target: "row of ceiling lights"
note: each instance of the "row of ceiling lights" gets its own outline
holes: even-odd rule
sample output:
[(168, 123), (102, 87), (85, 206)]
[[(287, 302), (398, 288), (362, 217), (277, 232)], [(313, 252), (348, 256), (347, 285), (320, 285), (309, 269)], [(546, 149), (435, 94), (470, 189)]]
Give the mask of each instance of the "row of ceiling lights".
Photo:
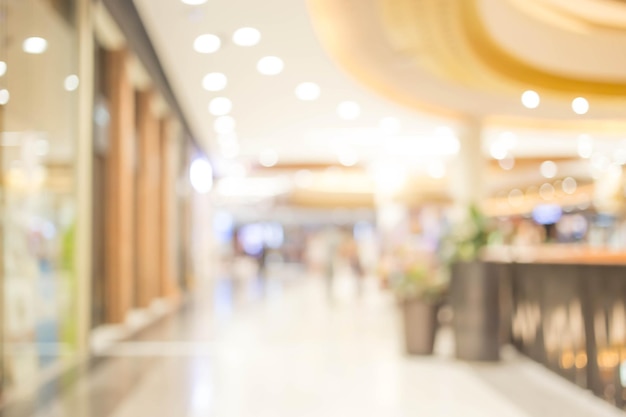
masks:
[[(235, 45), (246, 47), (254, 46), (260, 42), (261, 36), (260, 32), (254, 28), (245, 27), (235, 31), (232, 38)], [(217, 52), (221, 46), (221, 41), (218, 36), (211, 34), (204, 34), (197, 37), (194, 42), (194, 49), (199, 53), (209, 54)], [(267, 56), (260, 59), (257, 64), (257, 69), (261, 74), (270, 76), (280, 74), (284, 68), (284, 63), (281, 58), (274, 56)], [(229, 81), (225, 74), (218, 72), (213, 72), (203, 76), (202, 85), (205, 90), (212, 92), (224, 91)], [(321, 88), (315, 82), (302, 82), (293, 90), (297, 98), (304, 101), (313, 101), (319, 98), (321, 94)], [(357, 102), (345, 101), (338, 105), (337, 110), (338, 116), (345, 120), (355, 120), (360, 116), (361, 110)], [(232, 109), (232, 102), (224, 97), (217, 97), (209, 106), (210, 113), (216, 116), (222, 116), (228, 114)]]
[[(535, 91), (531, 90), (527, 90), (522, 94), (521, 99), (522, 104), (527, 108), (532, 109), (536, 109), (539, 105), (541, 100), (539, 94)], [(589, 109), (589, 102), (583, 97), (578, 97), (573, 99), (571, 105), (572, 109), (575, 113), (579, 115), (583, 115), (587, 113)]]
[[(226, 97), (219, 96), (212, 99), (209, 103), (208, 109), (211, 114), (217, 117), (214, 122), (214, 130), (220, 135), (233, 135), (236, 127), (235, 119), (229, 115), (233, 107), (232, 101)], [(233, 33), (232, 39), (234, 44), (244, 47), (254, 46), (261, 41), (261, 33), (255, 28), (244, 27), (237, 30)], [(218, 36), (211, 34), (204, 34), (197, 37), (194, 41), (194, 50), (199, 53), (209, 54), (217, 52), (221, 47), (221, 40)], [(284, 60), (274, 56), (267, 56), (260, 59), (257, 64), (257, 69), (260, 74), (271, 76), (280, 74), (284, 68)], [(212, 92), (218, 92), (224, 90), (228, 84), (228, 78), (225, 74), (218, 72), (212, 72), (205, 75), (202, 80), (202, 85), (205, 90)], [(293, 90), (297, 98), (303, 101), (315, 101), (321, 94), (321, 89), (318, 84), (311, 82), (302, 82)], [(345, 120), (355, 120), (361, 115), (361, 109), (358, 103), (351, 101), (342, 101), (337, 107), (338, 116)], [(398, 134), (401, 128), (399, 120), (394, 117), (386, 117), (380, 120), (379, 127), (385, 134)], [(278, 155), (276, 151), (269, 149), (262, 152), (259, 156), (259, 162), (262, 166), (269, 167), (276, 165), (278, 161)], [(340, 152), (338, 161), (345, 166), (353, 166), (358, 162), (358, 158), (354, 152)], [(238, 151), (238, 145), (232, 140), (227, 140), (224, 149), (230, 158), (235, 157)], [(187, 4), (203, 4), (194, 2), (190, 3), (183, 1)]]

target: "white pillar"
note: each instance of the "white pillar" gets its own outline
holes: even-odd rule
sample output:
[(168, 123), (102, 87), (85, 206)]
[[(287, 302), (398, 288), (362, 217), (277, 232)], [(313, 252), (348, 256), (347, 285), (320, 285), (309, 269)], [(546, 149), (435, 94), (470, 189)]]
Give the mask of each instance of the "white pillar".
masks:
[(485, 177), (485, 159), (482, 150), (482, 127), (480, 119), (468, 119), (459, 133), (460, 150), (455, 162), (450, 185), (455, 207), (464, 211), (472, 203), (479, 205), (486, 196)]

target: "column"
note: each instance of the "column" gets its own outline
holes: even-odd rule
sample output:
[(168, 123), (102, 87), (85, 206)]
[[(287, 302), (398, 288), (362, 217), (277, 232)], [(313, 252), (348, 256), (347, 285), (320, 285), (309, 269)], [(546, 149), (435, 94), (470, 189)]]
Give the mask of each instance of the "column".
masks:
[(106, 236), (107, 286), (107, 320), (111, 323), (123, 323), (132, 304), (133, 294), (134, 256), (133, 250), (134, 224), (133, 206), (134, 186), (134, 144), (135, 106), (134, 93), (127, 70), (128, 53), (125, 49), (106, 53), (107, 71), (106, 78), (109, 97), (110, 126), (109, 151), (107, 162), (107, 178), (106, 221), (107, 225)]
[(81, 85), (79, 89), (78, 122), (78, 134), (76, 158), (76, 188), (77, 208), (76, 243), (74, 248), (75, 270), (77, 286), (76, 293), (77, 299), (78, 349), (81, 356), (89, 355), (89, 334), (91, 326), (92, 280), (92, 240), (93, 164), (93, 141), (94, 69), (93, 2), (86, 0), (77, 1), (77, 6), (79, 37), (79, 74)]
[(160, 123), (161, 170), (160, 183), (160, 225), (161, 225), (159, 242), (160, 278), (160, 297), (177, 298), (179, 294), (178, 282), (176, 270), (178, 252), (176, 234), (176, 207), (177, 203), (176, 186), (177, 173), (176, 166), (177, 151), (176, 124), (170, 117), (164, 116)]
[(137, 195), (137, 247), (138, 251), (137, 258), (138, 262), (137, 275), (137, 302), (139, 308), (146, 308), (160, 294), (160, 250), (159, 246), (161, 209), (159, 188), (161, 183), (161, 163), (160, 124), (154, 113), (152, 106), (153, 100), (153, 93), (149, 91), (139, 93), (138, 114), (138, 122)]
[(468, 119), (462, 128), (459, 133), (460, 150), (456, 160), (454, 168), (451, 173), (452, 177), (451, 185), (451, 193), (453, 197), (456, 209), (463, 213), (467, 211), (467, 207), (471, 204), (480, 204), (484, 197), (486, 192), (484, 179), (485, 166), (486, 162), (482, 152), (482, 125), (480, 119)]

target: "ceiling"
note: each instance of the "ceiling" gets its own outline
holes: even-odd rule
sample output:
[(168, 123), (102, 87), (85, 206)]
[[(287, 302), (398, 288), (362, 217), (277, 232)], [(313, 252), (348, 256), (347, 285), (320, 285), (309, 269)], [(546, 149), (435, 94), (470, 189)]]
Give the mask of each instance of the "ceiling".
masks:
[[(512, 132), (516, 139), (512, 151), (516, 158), (578, 158), (578, 139), (581, 132), (594, 136), (598, 148), (609, 153), (624, 146), (626, 135), (626, 9), (624, 3), (607, 0), (268, 0), (261, 2), (246, 0), (210, 0), (195, 6), (176, 1), (134, 0), (171, 84), (199, 142), (210, 152), (219, 175), (282, 175), (309, 167), (326, 167), (348, 161), (368, 170), (383, 160), (408, 164), (418, 173), (426, 174), (432, 161), (453, 162), (455, 145), (450, 140), (467, 119), (482, 119), (484, 153), (488, 158), (493, 144)], [(215, 117), (208, 112), (209, 101), (218, 96), (232, 100), (231, 115), (236, 123), (234, 134), (218, 134), (214, 128)], [(233, 44), (232, 34), (241, 27), (258, 28), (262, 38), (256, 46), (244, 47)], [(192, 49), (195, 38), (208, 32), (222, 39), (219, 51), (203, 55)], [(279, 75), (262, 75), (256, 70), (257, 62), (265, 56), (279, 56), (284, 62), (284, 69)], [(229, 77), (225, 90), (209, 93), (201, 86), (204, 75), (217, 71)], [(322, 91), (317, 101), (301, 101), (293, 91), (302, 82), (315, 82)], [(336, 111), (342, 101), (354, 101), (360, 106), (360, 115), (353, 120), (343, 120)], [(530, 89), (540, 93), (540, 106), (534, 110), (524, 107), (519, 100), (523, 92)], [(572, 112), (571, 101), (581, 95), (589, 101), (589, 112), (583, 115)], [(262, 170), (259, 161), (269, 155), (282, 169)]]

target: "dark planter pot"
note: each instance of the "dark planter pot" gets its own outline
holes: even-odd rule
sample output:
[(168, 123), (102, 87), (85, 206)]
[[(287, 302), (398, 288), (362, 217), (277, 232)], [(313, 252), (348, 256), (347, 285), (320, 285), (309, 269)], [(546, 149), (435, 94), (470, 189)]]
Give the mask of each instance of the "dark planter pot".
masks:
[(499, 361), (500, 337), (499, 281), (498, 271), (490, 264), (476, 261), (474, 262), (461, 262), (453, 264), (450, 289), (450, 300), (454, 313), (453, 327), (455, 339), (456, 357), (461, 360), (476, 361)]
[(405, 345), (407, 353), (413, 355), (429, 355), (433, 353), (434, 344), (437, 327), (437, 320), (438, 304), (424, 300), (418, 299), (404, 300), (401, 304), (405, 341)]

